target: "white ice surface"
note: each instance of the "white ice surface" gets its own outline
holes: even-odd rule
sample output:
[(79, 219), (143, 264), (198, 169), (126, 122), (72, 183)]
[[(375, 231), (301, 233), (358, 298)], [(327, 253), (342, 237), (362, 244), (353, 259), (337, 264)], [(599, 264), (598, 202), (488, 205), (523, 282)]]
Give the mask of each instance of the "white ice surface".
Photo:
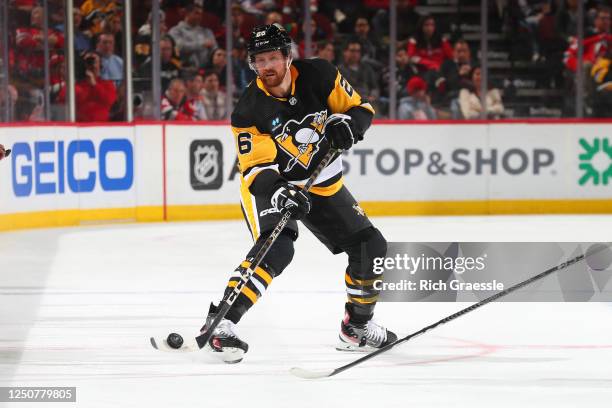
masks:
[[(601, 303), (494, 303), (481, 308), (332, 379), (308, 381), (289, 375), (290, 367), (333, 368), (357, 357), (334, 350), (345, 297), (343, 281), (346, 256), (333, 256), (303, 228), (293, 262), (237, 327), (251, 348), (242, 364), (225, 366), (204, 352), (177, 354), (158, 352), (149, 345), (148, 337), (177, 331), (186, 336), (195, 334), (203, 322), (210, 301), (217, 301), (231, 272), (251, 245), (243, 222), (204, 222), (200, 223), (131, 224), (0, 233), (0, 386), (77, 386), (77, 403), (49, 405), (72, 407), (287, 407), (608, 407), (612, 406), (612, 306)], [(391, 241), (612, 241), (612, 216), (565, 216), (509, 217), (451, 217), (377, 218), (373, 221)], [(380, 303), (377, 308), (377, 320), (405, 336), (466, 306), (458, 303)], [(0, 406), (43, 406), (24, 403), (6, 404)]]

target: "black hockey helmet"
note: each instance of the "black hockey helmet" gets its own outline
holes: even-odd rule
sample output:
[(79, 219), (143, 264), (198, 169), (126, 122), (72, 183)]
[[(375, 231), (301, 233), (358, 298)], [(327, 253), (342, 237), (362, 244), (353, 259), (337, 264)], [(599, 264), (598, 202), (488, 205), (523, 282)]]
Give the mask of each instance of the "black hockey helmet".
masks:
[(255, 27), (252, 32), (247, 47), (249, 61), (252, 62), (255, 55), (260, 53), (278, 50), (282, 51), (285, 56), (289, 56), (292, 42), (291, 38), (283, 27), (280, 24), (276, 23), (271, 25), (266, 25)]

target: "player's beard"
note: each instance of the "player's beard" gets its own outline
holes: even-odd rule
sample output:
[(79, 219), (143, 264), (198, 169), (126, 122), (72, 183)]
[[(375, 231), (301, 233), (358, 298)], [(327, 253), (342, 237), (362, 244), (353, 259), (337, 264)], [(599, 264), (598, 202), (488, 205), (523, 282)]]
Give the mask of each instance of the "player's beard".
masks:
[(284, 66), (278, 70), (274, 69), (269, 69), (261, 73), (260, 77), (266, 88), (273, 88), (279, 86), (282, 82), (288, 70), (286, 66)]

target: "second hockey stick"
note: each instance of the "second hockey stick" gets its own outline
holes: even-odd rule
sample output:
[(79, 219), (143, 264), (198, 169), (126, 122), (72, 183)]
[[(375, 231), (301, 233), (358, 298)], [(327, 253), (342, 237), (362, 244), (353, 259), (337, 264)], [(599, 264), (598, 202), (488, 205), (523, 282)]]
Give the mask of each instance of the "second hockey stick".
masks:
[[(449, 322), (459, 317), (498, 299), (534, 282), (585, 259), (585, 254), (582, 254), (547, 270), (526, 280), (512, 286), (498, 293), (442, 319), (435, 323), (425, 327), (418, 331), (399, 339), (352, 362), (334, 369), (323, 371), (316, 371), (295, 367), (290, 370), (292, 374), (298, 377), (306, 379), (315, 379), (331, 377), (360, 364), (390, 350), (396, 346), (423, 334), (439, 326)], [(600, 249), (588, 254), (592, 255), (602, 250)]]

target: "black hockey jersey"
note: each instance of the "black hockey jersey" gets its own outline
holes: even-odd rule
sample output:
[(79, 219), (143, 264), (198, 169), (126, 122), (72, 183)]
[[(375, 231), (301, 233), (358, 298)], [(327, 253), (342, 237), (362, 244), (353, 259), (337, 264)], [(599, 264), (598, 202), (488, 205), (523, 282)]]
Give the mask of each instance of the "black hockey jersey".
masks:
[[(268, 184), (281, 177), (297, 185), (303, 185), (330, 148), (328, 140), (322, 135), (322, 128), (328, 116), (334, 113), (345, 113), (352, 117), (358, 131), (362, 134), (369, 126), (374, 113), (372, 106), (360, 96), (342, 76), (336, 67), (322, 59), (294, 61), (290, 67), (292, 81), (290, 94), (285, 98), (277, 98), (268, 93), (260, 79), (252, 82), (245, 91), (234, 110), (231, 119), (232, 130), (235, 138), (242, 183), (255, 195), (263, 191), (262, 184)], [(311, 190), (315, 194), (332, 195), (342, 187), (342, 158), (338, 156), (322, 171)]]

